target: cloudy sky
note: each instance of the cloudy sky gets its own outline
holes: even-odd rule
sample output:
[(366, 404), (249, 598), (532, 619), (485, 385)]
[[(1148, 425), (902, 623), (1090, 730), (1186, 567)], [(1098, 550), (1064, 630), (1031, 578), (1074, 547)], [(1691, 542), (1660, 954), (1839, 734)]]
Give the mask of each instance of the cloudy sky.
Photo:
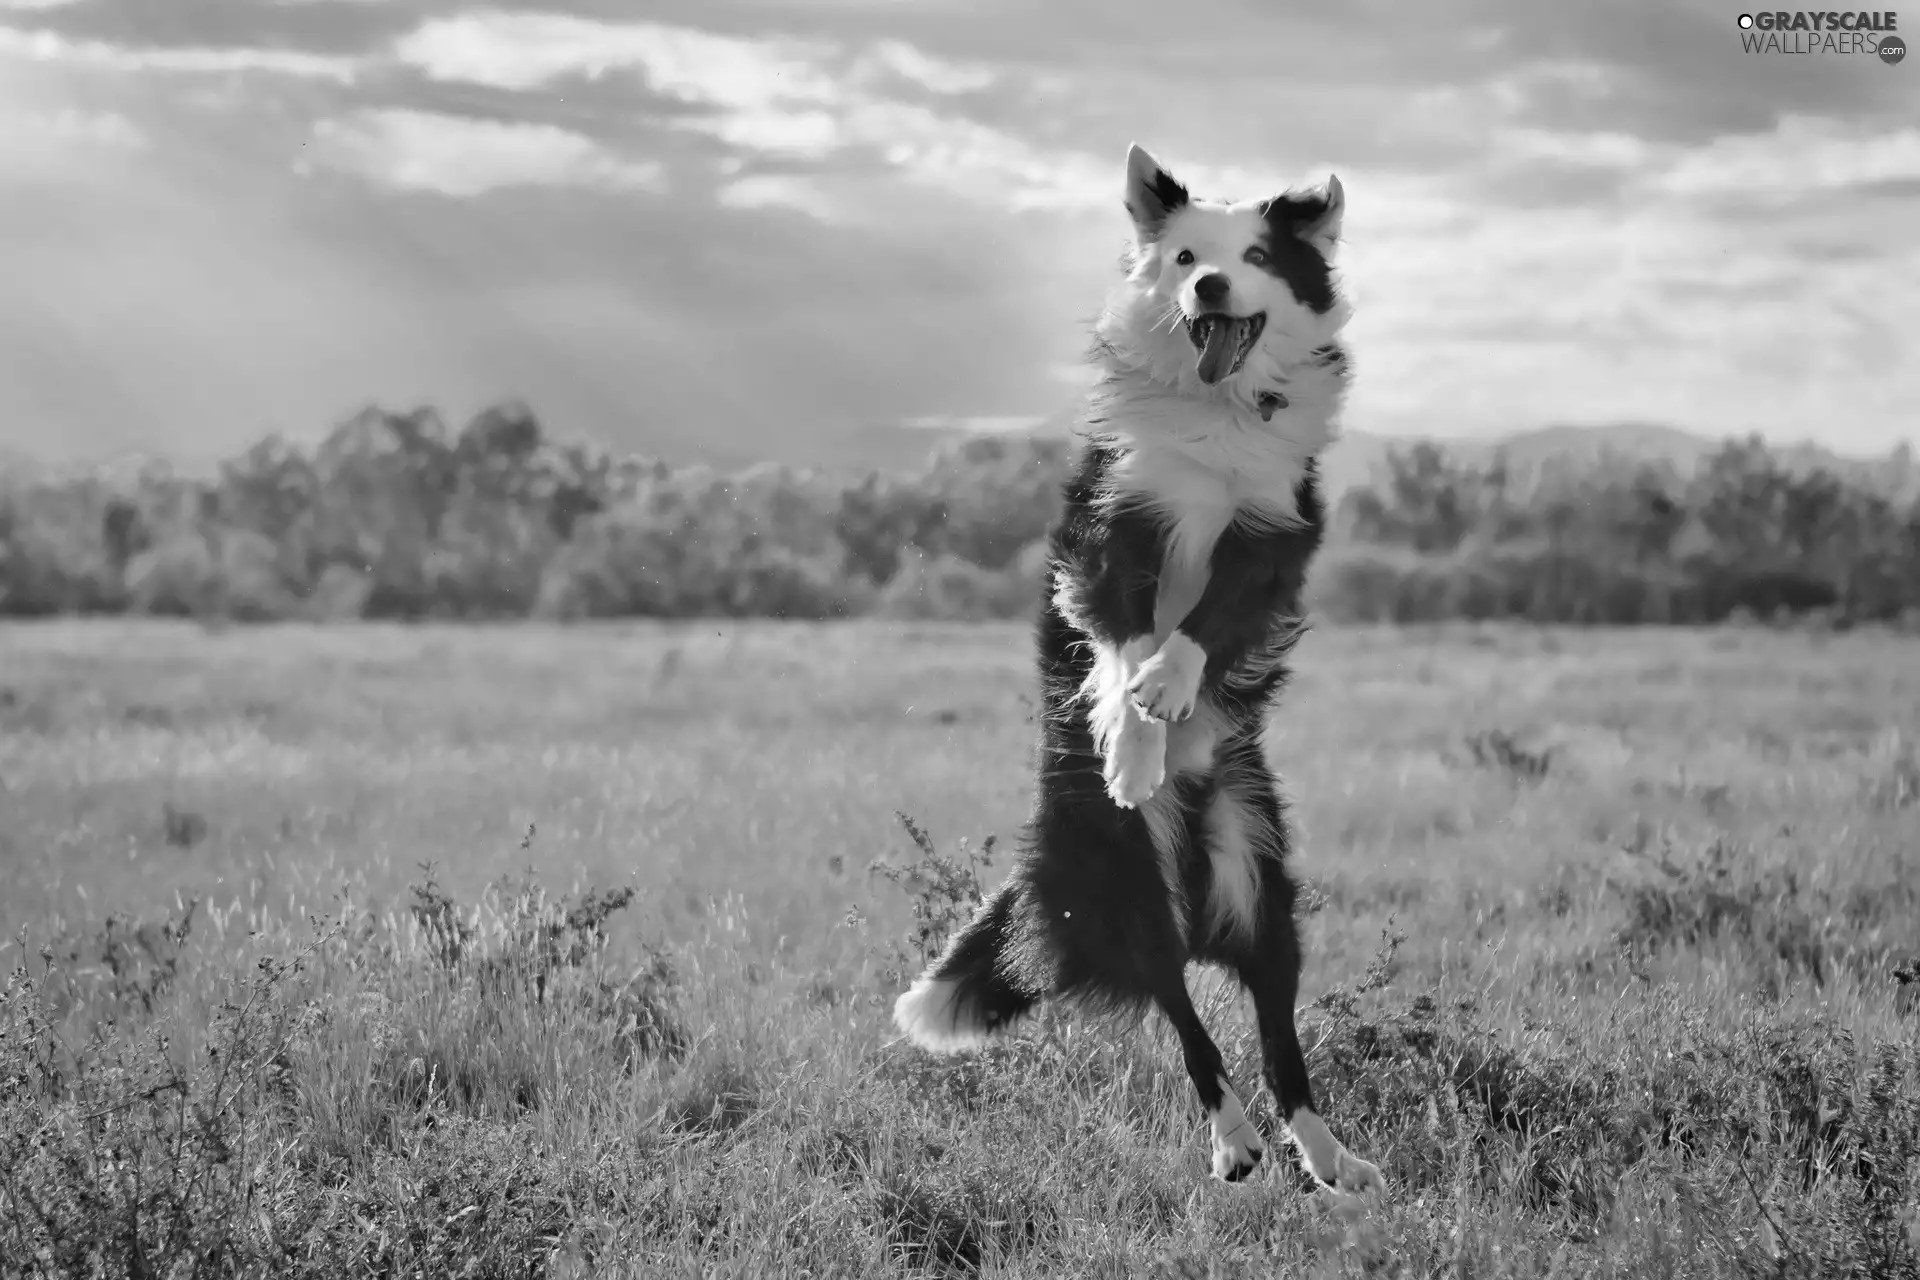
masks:
[(424, 0), (0, 0), (0, 446), (57, 456), (134, 449), (214, 456), (273, 430), (309, 437), (364, 402), (437, 404), (457, 418), (496, 396), (523, 395), (556, 430), (654, 450), (809, 458), (890, 423), (1019, 422), (1060, 412), (1081, 385), (1078, 353), (1127, 231), (1118, 188), (1127, 143), (1141, 140), (1201, 193), (1249, 198), (1338, 171), (1349, 195), (1346, 261), (1360, 366), (1348, 425), (1386, 433), (1482, 434), (1555, 422), (1659, 421), (1714, 434), (1750, 430), (1875, 453), (1920, 433), (1920, 59), (1744, 54), (1731, 4), (1644, 0), (1574, 7), (1499, 0), (1347, 5), (1124, 0), (507, 0), (503, 8)]

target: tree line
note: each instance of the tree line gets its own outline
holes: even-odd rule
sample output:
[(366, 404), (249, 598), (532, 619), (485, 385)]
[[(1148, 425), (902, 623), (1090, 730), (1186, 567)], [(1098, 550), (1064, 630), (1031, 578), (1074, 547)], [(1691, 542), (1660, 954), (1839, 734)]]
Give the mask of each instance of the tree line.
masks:
[(1451, 618), (1513, 618), (1555, 623), (1702, 624), (1742, 617), (1811, 617), (1838, 623), (1920, 621), (1920, 497), (1910, 465), (1844, 476), (1824, 467), (1792, 466), (1754, 437), (1725, 443), (1688, 475), (1671, 463), (1621, 457), (1515, 472), (1499, 454), (1481, 465), (1462, 464), (1428, 443), (1392, 453), (1378, 481), (1343, 497), (1332, 550), (1317, 567), (1319, 603), (1328, 613), (1355, 620), (1427, 621)]
[[(242, 620), (590, 618), (648, 616), (983, 618), (1023, 616), (1038, 606), (1045, 569), (1044, 539), (1072, 453), (1071, 440), (988, 434), (945, 443), (916, 472), (834, 476), (768, 464), (732, 473), (630, 458), (548, 436), (525, 405), (500, 404), (453, 430), (433, 410), (361, 412), (310, 449), (270, 437), (201, 477), (152, 462), (136, 472), (0, 478), (0, 615), (139, 614)], [(1502, 457), (1470, 464), (1426, 443), (1392, 452), (1382, 475), (1336, 501), (1328, 549), (1314, 569), (1311, 607), (1338, 620), (1423, 621), (1460, 617), (1587, 623), (1691, 623), (1780, 613), (1862, 621), (1920, 617), (1920, 500), (1912, 491), (1788, 465), (1757, 440), (1729, 443), (1693, 473), (1633, 459), (1515, 472)]]

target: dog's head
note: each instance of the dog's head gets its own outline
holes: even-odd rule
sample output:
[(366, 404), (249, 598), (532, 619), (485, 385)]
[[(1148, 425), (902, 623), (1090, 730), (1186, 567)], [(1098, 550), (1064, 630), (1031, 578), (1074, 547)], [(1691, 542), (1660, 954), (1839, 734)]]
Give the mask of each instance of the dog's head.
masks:
[(1344, 194), (1337, 177), (1330, 176), (1324, 188), (1286, 192), (1268, 199), (1233, 203), (1195, 198), (1145, 150), (1135, 144), (1127, 157), (1125, 204), (1136, 231), (1130, 270), (1101, 323), (1104, 342), (1161, 381), (1258, 395), (1261, 381), (1285, 380), (1285, 370), (1331, 340), (1347, 317), (1331, 272), (1344, 209)]

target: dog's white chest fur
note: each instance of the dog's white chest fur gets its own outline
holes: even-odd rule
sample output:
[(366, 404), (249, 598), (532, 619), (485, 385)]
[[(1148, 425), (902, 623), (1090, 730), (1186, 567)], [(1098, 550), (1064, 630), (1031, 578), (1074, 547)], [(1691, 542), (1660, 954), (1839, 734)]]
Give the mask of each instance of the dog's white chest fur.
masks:
[(1153, 429), (1128, 430), (1127, 415), (1118, 415), (1106, 425), (1122, 443), (1122, 453), (1109, 474), (1112, 501), (1142, 501), (1167, 522), (1167, 569), (1188, 573), (1204, 570), (1218, 537), (1236, 520), (1283, 528), (1299, 523), (1297, 489), (1319, 444), (1278, 429), (1228, 405), (1196, 413), (1188, 405), (1183, 423), (1153, 423)]

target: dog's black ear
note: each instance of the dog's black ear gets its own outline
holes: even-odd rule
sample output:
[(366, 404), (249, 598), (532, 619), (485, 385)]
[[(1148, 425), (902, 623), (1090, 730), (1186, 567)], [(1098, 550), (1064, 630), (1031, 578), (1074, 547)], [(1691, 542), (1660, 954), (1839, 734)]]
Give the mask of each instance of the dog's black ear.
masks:
[(1263, 211), (1267, 220), (1277, 230), (1294, 236), (1314, 246), (1323, 256), (1330, 257), (1340, 237), (1345, 205), (1343, 188), (1337, 176), (1330, 174), (1325, 189), (1298, 193), (1290, 192), (1269, 201)]
[(1142, 147), (1134, 143), (1128, 152), (1125, 194), (1125, 205), (1143, 243), (1155, 239), (1172, 213), (1185, 206), (1190, 198), (1187, 189), (1176, 180)]

